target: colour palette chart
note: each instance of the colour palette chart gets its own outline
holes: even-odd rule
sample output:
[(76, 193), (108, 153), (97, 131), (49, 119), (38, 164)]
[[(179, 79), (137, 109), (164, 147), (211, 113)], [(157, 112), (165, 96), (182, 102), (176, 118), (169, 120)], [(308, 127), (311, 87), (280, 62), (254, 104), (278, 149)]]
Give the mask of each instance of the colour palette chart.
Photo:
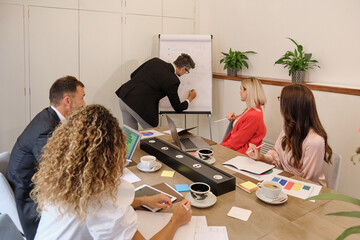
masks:
[(142, 135), (141, 139), (152, 137), (156, 137), (159, 136), (164, 135), (164, 134), (158, 131), (154, 130), (143, 130), (145, 131), (140, 131), (141, 135)]
[(314, 196), (319, 194), (322, 187), (318, 185), (296, 180), (281, 176), (277, 175), (273, 176), (268, 176), (267, 181), (272, 181), (280, 183), (283, 187), (283, 192), (288, 195), (289, 195), (303, 199), (305, 199), (309, 197)]

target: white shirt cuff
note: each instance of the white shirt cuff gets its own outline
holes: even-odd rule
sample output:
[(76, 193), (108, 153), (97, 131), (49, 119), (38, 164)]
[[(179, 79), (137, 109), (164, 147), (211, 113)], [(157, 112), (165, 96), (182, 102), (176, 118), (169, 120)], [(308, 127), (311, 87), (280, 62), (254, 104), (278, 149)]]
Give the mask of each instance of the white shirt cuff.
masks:
[(190, 105), (190, 101), (187, 99), (186, 100), (188, 103), (188, 107)]

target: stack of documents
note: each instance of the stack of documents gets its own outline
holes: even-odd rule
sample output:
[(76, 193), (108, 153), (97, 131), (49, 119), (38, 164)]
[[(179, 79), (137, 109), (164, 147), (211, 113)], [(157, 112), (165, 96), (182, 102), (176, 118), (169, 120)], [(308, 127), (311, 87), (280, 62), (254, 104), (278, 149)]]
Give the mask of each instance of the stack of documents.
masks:
[[(207, 226), (206, 216), (192, 216), (191, 221), (178, 229), (173, 239), (176, 240), (190, 239), (199, 240), (228, 240), (227, 230), (225, 226), (218, 227), (212, 226)], [(139, 227), (139, 232), (143, 235), (145, 239), (149, 239), (162, 229), (169, 221), (171, 219), (172, 213), (166, 213), (143, 211), (136, 211), (138, 217)]]

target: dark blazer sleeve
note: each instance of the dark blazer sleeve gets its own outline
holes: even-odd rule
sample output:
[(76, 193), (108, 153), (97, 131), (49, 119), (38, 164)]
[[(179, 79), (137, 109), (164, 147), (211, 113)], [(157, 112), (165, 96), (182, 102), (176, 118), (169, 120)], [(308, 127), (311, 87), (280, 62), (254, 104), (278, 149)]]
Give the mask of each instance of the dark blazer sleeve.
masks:
[(32, 152), (35, 157), (36, 161), (39, 163), (42, 152), (43, 147), (45, 146), (50, 135), (52, 134), (53, 130), (54, 129), (48, 129), (48, 131), (47, 132), (40, 135), (39, 136), (36, 140), (36, 141), (33, 146)]
[(178, 94), (178, 88), (180, 83), (178, 80), (178, 83), (173, 84), (167, 87), (166, 92), (166, 94), (171, 104), (171, 105), (176, 112), (182, 112), (182, 111), (187, 109), (188, 107), (188, 103), (187, 101), (181, 102), (180, 101)]

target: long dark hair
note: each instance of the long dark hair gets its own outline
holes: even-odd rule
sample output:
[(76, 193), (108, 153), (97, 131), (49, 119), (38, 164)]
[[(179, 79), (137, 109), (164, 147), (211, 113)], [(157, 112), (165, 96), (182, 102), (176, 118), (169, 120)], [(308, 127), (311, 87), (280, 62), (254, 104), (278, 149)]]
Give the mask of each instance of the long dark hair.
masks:
[(284, 119), (284, 127), (285, 135), (282, 139), (281, 145), (283, 150), (287, 149), (288, 151), (292, 151), (292, 157), (289, 162), (296, 168), (300, 168), (302, 164), (300, 162), (302, 155), (302, 145), (304, 140), (308, 134), (309, 130), (312, 129), (325, 140), (325, 154), (324, 159), (326, 163), (331, 163), (332, 150), (328, 144), (327, 139), (327, 134), (322, 125), (319, 119), (316, 107), (314, 96), (310, 89), (306, 86), (302, 84), (292, 84), (282, 88), (281, 96), (280, 109)]

